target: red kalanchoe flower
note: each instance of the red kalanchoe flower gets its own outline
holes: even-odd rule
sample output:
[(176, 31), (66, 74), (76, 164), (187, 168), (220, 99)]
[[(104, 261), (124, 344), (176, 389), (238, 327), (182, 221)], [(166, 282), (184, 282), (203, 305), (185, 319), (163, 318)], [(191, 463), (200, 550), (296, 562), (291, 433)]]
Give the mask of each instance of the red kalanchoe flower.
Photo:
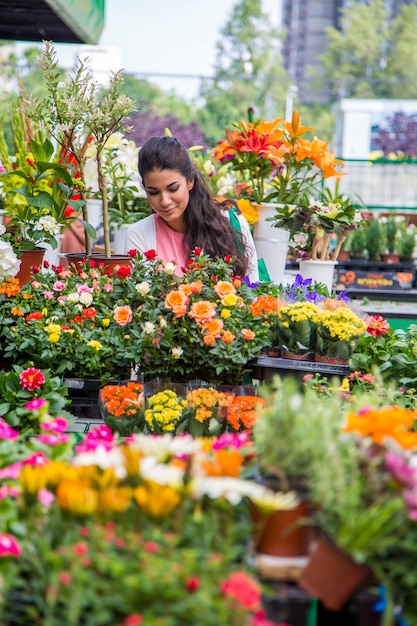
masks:
[(375, 315), (367, 318), (367, 333), (373, 336), (378, 337), (384, 334), (388, 333), (390, 326), (386, 319), (379, 315)]
[(155, 250), (152, 249), (144, 252), (144, 257), (145, 255), (146, 260), (153, 260), (157, 255)]
[(30, 391), (41, 388), (45, 381), (45, 377), (43, 373), (38, 368), (31, 367), (21, 372), (20, 377), (20, 383), (23, 389)]

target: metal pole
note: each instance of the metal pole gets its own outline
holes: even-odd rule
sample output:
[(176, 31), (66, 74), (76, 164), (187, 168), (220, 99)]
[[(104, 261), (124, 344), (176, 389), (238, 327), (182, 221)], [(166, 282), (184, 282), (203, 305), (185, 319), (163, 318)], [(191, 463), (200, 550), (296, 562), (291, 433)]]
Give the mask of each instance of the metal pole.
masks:
[(287, 92), (286, 101), (286, 106), (285, 117), (286, 121), (291, 121), (293, 112), (293, 102), (298, 92), (298, 88), (296, 85), (292, 85), (288, 88)]

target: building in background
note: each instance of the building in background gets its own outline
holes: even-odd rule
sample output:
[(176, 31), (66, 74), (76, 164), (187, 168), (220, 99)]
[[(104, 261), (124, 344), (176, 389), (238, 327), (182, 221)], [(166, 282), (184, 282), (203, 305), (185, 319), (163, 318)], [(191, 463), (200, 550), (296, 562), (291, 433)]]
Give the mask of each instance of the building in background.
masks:
[[(327, 49), (326, 28), (331, 26), (341, 30), (341, 9), (348, 8), (353, 0), (282, 0), (282, 26), (286, 33), (286, 37), (282, 49), (284, 64), (292, 81), (298, 88), (298, 94), (302, 102), (308, 103), (328, 101), (329, 94), (327, 85), (322, 78), (322, 69), (320, 57)], [(392, 15), (398, 13), (402, 4), (412, 4), (416, 0), (384, 0)]]

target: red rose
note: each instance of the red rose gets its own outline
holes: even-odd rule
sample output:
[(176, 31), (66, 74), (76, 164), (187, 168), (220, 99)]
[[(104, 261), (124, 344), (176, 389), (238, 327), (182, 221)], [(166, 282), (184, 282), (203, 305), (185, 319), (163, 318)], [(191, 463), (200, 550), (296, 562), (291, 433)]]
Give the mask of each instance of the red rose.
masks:
[(125, 278), (131, 274), (131, 268), (129, 267), (121, 266), (117, 269), (116, 274), (119, 278), (125, 279), (123, 278)]
[(152, 249), (145, 252), (144, 253), (145, 258), (148, 260), (153, 260), (157, 255), (155, 250)]
[(126, 253), (132, 258), (136, 258), (137, 254), (137, 250), (135, 249), (131, 249)]

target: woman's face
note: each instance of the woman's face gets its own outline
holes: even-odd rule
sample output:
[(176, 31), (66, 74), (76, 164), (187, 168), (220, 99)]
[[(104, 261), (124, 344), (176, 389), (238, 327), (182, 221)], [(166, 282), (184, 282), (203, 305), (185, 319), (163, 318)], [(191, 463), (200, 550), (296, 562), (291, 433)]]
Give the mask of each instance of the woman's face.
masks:
[(151, 207), (174, 231), (184, 233), (185, 227), (184, 213), (187, 207), (189, 200), (189, 192), (194, 185), (194, 181), (188, 182), (184, 176), (177, 170), (159, 170), (155, 169), (147, 173), (144, 177), (143, 181), (148, 200)]

